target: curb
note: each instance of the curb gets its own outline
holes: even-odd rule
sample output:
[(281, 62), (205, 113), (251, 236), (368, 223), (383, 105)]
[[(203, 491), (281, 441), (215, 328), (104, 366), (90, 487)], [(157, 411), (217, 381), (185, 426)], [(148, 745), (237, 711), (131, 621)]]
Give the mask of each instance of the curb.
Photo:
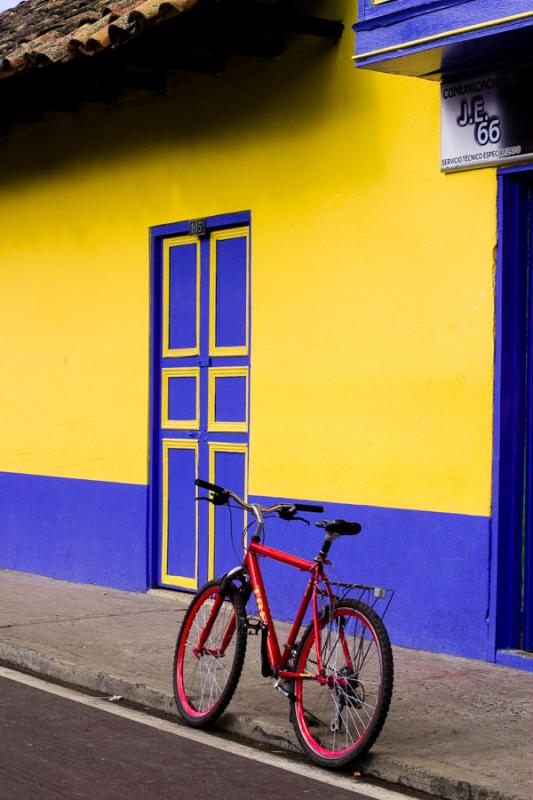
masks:
[[(118, 695), (128, 701), (152, 711), (167, 714), (179, 720), (172, 695), (140, 683), (136, 683), (73, 663), (42, 654), (36, 651), (0, 641), (0, 663), (7, 667), (28, 671), (74, 688), (92, 691), (106, 695)], [(365, 776), (381, 780), (392, 785), (426, 793), (442, 800), (528, 800), (524, 796), (514, 795), (440, 775), (423, 768), (397, 760), (383, 753), (375, 752), (363, 758), (357, 766)], [(243, 741), (251, 741), (272, 746), (280, 750), (301, 755), (301, 751), (289, 727), (270, 724), (267, 720), (260, 722), (251, 715), (237, 715), (227, 711), (217, 725), (217, 729), (228, 733)]]

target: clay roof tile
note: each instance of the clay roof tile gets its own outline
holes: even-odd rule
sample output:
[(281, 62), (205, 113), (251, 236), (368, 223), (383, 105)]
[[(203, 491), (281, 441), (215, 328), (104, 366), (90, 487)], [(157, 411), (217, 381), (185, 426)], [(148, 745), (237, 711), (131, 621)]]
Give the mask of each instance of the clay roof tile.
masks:
[(26, 0), (15, 7), (0, 13), (0, 78), (9, 76), (20, 71), (72, 59), (79, 54), (90, 55), (118, 44), (136, 34), (147, 24), (157, 24), (167, 16), (182, 13), (192, 7), (198, 0)]

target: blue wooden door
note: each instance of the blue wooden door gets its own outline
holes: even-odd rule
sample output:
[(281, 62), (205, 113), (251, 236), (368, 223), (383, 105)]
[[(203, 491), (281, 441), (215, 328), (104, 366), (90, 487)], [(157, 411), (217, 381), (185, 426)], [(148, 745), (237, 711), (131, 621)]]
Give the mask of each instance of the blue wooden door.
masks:
[(497, 567), (494, 573), (497, 602), (495, 613), (495, 650), (533, 652), (533, 245), (533, 169), (505, 172), (499, 176), (499, 260), (496, 289), (496, 396), (495, 421), (497, 434), (495, 456), (497, 487), (496, 503), (498, 527), (496, 546), (493, 550)]
[(526, 376), (525, 407), (523, 411), (525, 430), (525, 449), (523, 445), (525, 460), (523, 488), (524, 496), (522, 507), (522, 518), (520, 552), (519, 560), (520, 584), (519, 592), (520, 596), (521, 628), (518, 646), (529, 653), (533, 653), (533, 245), (533, 181), (530, 176), (527, 191), (527, 203), (524, 208), (521, 226), (525, 236), (527, 257), (524, 298), (526, 307), (525, 338), (525, 372)]
[(155, 275), (154, 290), (158, 295), (155, 343), (152, 370), (155, 382), (153, 394), (153, 455), (157, 449), (157, 468), (152, 470), (152, 498), (156, 500), (157, 582), (160, 586), (194, 590), (206, 580), (223, 573), (242, 559), (240, 532), (245, 521), (242, 513), (234, 512), (232, 532), (227, 508), (217, 509), (205, 502), (196, 503), (195, 477), (200, 477), (229, 487), (244, 497), (247, 493), (249, 422), (250, 325), (250, 225), (241, 216), (233, 221), (227, 217), (206, 219), (203, 236), (189, 235), (188, 226), (177, 226), (177, 234), (156, 236), (153, 250)]

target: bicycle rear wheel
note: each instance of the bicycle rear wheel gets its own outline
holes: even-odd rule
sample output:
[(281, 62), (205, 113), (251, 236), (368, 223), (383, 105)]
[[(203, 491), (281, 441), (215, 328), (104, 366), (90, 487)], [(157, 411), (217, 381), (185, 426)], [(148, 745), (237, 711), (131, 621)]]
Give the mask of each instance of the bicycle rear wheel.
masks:
[[(370, 749), (380, 733), (389, 709), (393, 684), (393, 660), (389, 637), (381, 619), (368, 605), (356, 600), (344, 600), (326, 611), (319, 622), (319, 644), (322, 662), (322, 681), (311, 679), (295, 679), (292, 718), (296, 734), (303, 749), (314, 762), (330, 768), (336, 768), (346, 765)], [(314, 628), (311, 623), (304, 633), (296, 658), (296, 672), (317, 675), (316, 641)]]
[(211, 581), (203, 586), (195, 596), (184, 618), (178, 637), (175, 651), (173, 677), (175, 699), (179, 713), (188, 724), (194, 727), (207, 727), (218, 719), (229, 703), (238, 683), (244, 662), (247, 640), (245, 603), (238, 590), (232, 586), (227, 597), (221, 598), (219, 581)]

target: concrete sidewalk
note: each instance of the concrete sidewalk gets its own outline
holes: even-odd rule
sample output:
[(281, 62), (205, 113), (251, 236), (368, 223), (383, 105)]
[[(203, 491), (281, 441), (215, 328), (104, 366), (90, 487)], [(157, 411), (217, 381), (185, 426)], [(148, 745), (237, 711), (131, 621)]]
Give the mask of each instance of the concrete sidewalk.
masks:
[[(533, 800), (533, 674), (478, 662), (395, 647), (396, 680), (392, 705), (384, 730), (369, 756), (358, 767), (365, 774), (450, 800)], [(0, 570), (0, 661), (78, 686), (112, 695), (118, 695), (152, 709), (174, 713), (171, 679), (172, 662), (176, 633), (189, 598), (172, 593), (141, 595)], [(245, 667), (238, 691), (218, 726), (240, 737), (268, 743), (274, 749), (299, 751), (288, 718), (288, 704), (259, 673), (258, 637), (250, 637)]]

